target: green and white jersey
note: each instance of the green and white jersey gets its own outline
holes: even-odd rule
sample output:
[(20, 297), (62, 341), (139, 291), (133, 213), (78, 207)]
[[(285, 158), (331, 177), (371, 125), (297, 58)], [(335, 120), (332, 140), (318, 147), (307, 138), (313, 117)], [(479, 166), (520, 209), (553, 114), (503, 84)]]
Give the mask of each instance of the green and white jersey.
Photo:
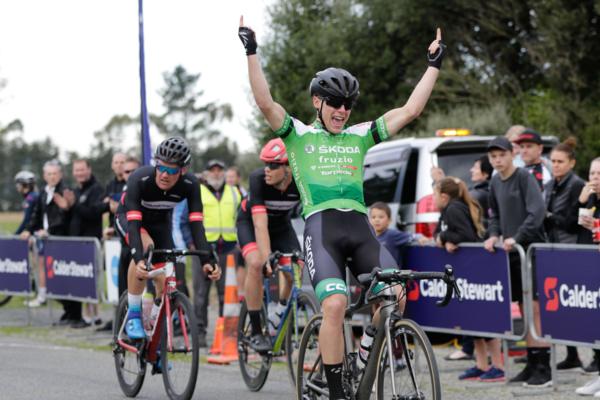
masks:
[(375, 121), (362, 123), (344, 128), (340, 134), (332, 134), (325, 130), (318, 120), (311, 125), (306, 125), (300, 121), (286, 114), (282, 127), (275, 132), (285, 143), (291, 169), (303, 202), (303, 217), (306, 218), (313, 213), (328, 209), (351, 209), (363, 213), (367, 213), (363, 192), (364, 158), (369, 148), (389, 138), (389, 133), (382, 116)]

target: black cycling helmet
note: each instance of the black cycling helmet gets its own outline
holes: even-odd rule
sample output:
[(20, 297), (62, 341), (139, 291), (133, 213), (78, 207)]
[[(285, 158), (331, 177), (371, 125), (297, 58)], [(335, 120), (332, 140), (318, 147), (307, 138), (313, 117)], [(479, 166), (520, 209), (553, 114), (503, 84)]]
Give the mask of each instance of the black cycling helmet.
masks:
[(159, 144), (155, 151), (154, 158), (163, 162), (176, 164), (181, 167), (187, 166), (191, 159), (191, 152), (188, 144), (182, 137), (170, 137)]
[(14, 178), (15, 183), (31, 185), (35, 183), (35, 173), (34, 175), (31, 171), (24, 170), (17, 173)]
[(331, 67), (316, 73), (310, 84), (310, 92), (311, 96), (316, 95), (323, 98), (332, 97), (350, 98), (355, 99), (359, 96), (359, 82), (354, 76), (344, 69)]

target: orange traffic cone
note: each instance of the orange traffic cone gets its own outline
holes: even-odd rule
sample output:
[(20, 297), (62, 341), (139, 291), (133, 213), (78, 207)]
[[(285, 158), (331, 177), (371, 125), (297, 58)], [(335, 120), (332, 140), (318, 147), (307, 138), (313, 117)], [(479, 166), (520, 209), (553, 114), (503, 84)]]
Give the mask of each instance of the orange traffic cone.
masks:
[(217, 319), (214, 332), (214, 336), (211, 348), (209, 353), (215, 355), (221, 353), (222, 341), (223, 337), (224, 325), (224, 317), (220, 316)]
[(215, 329), (215, 340), (220, 339), (216, 347), (214, 342), (211, 351), (212, 355), (207, 358), (207, 362), (215, 364), (227, 364), (238, 359), (237, 346), (237, 329), (240, 309), (240, 305), (238, 301), (235, 260), (233, 254), (227, 255), (224, 305), (221, 329), (220, 331), (221, 335), (219, 338), (219, 321), (217, 321), (217, 325)]

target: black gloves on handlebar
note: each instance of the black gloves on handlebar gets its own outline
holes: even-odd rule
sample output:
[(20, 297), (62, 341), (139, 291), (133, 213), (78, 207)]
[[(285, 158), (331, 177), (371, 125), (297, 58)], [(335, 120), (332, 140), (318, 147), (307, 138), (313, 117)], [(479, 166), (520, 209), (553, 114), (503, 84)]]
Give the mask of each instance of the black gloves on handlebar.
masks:
[(253, 30), (247, 27), (240, 27), (238, 31), (238, 35), (243, 45), (246, 50), (246, 54), (247, 56), (251, 55), (256, 54), (257, 44), (255, 34)]
[(439, 43), (439, 47), (436, 51), (436, 52), (432, 54), (428, 51), (427, 52), (427, 57), (429, 66), (439, 69), (441, 69), (443, 58), (444, 58), (447, 46), (440, 40)]

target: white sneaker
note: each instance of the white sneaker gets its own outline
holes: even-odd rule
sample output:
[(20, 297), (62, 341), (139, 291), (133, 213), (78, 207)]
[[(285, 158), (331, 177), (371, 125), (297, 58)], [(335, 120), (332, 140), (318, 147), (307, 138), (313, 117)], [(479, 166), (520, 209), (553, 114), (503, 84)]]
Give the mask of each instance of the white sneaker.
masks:
[(576, 393), (580, 395), (589, 396), (594, 395), (594, 397), (600, 397), (600, 378), (597, 378), (587, 383), (583, 386), (576, 389), (575, 392)]
[(46, 300), (45, 299), (41, 299), (38, 297), (36, 297), (36, 298), (27, 302), (26, 303), (27, 306), (33, 308), (39, 307), (46, 304)]

